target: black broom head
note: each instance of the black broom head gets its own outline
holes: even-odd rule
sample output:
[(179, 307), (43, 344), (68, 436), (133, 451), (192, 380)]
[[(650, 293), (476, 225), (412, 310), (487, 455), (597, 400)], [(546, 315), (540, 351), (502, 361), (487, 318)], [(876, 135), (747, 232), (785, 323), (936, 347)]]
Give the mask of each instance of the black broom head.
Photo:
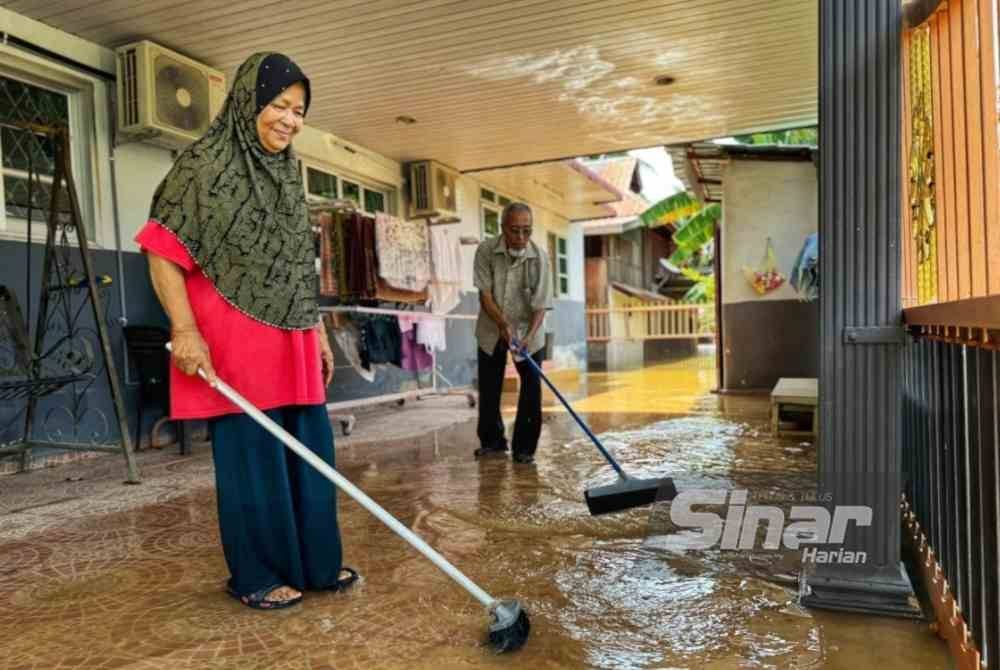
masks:
[(497, 654), (515, 651), (522, 647), (528, 639), (530, 631), (530, 623), (526, 612), (517, 600), (503, 600), (491, 609), (492, 621), (489, 628), (488, 642)]
[(593, 516), (620, 511), (650, 504), (658, 500), (669, 501), (676, 497), (677, 491), (671, 478), (642, 479), (627, 477), (619, 480), (613, 484), (592, 488), (585, 491), (585, 498), (591, 515)]

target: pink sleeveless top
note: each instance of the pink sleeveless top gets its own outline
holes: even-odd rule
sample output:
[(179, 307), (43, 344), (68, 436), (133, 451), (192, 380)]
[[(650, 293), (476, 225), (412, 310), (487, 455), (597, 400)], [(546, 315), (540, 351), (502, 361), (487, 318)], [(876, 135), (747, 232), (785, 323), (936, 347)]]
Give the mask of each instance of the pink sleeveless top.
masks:
[[(184, 271), (188, 298), (199, 329), (208, 347), (217, 376), (262, 410), (284, 406), (320, 404), (326, 401), (317, 333), (311, 329), (304, 331), (284, 330), (255, 321), (228, 303), (201, 271), (188, 251), (172, 233), (157, 222), (150, 220), (134, 238), (144, 252), (151, 252), (176, 264)], [(196, 376), (187, 376), (175, 366), (170, 368), (171, 417), (175, 419), (204, 419), (242, 411)]]

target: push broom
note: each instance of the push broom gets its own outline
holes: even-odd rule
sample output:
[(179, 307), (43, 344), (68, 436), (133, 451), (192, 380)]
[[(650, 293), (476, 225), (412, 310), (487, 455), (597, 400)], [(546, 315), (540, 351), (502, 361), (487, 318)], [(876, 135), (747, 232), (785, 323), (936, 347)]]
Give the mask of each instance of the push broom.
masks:
[(511, 350), (528, 361), (534, 370), (556, 396), (587, 435), (619, 476), (619, 480), (615, 483), (585, 490), (585, 499), (592, 516), (620, 511), (653, 503), (657, 500), (670, 501), (678, 494), (671, 478), (638, 478), (628, 475), (610, 454), (588, 426), (554, 385), (520, 343), (515, 340), (511, 344)]
[[(341, 490), (366, 509), (408, 543), (416, 549), (484, 606), (490, 618), (488, 629), (488, 642), (497, 653), (502, 653), (517, 650), (525, 643), (529, 635), (530, 625), (526, 611), (518, 601), (513, 599), (500, 600), (493, 597), (473, 582), (423, 540), (396, 519), (352, 483), (219, 378), (210, 383), (203, 369), (199, 368), (198, 373), (206, 382), (238, 407)], [(171, 344), (167, 343), (167, 350), (171, 351)]]

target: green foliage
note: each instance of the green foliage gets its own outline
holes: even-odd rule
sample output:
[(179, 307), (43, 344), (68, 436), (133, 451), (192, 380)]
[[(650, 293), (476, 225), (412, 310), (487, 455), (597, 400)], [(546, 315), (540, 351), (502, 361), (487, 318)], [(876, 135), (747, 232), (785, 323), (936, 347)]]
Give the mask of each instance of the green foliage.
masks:
[(683, 301), (689, 303), (709, 303), (715, 300), (716, 283), (714, 274), (703, 274), (691, 268), (682, 268), (681, 271), (685, 277), (694, 282), (691, 288), (687, 291), (683, 297)]
[(716, 227), (721, 217), (721, 205), (714, 203), (703, 208), (696, 214), (680, 224), (672, 235), (677, 248), (668, 260), (672, 264), (678, 267), (687, 262), (707, 244), (713, 240)]
[(680, 192), (666, 198), (648, 208), (640, 217), (644, 225), (648, 227), (654, 227), (679, 223), (701, 211), (701, 203), (686, 192)]
[(818, 146), (818, 127), (809, 127), (787, 130), (756, 133), (748, 135), (735, 136), (734, 139), (743, 144), (754, 145), (793, 145)]

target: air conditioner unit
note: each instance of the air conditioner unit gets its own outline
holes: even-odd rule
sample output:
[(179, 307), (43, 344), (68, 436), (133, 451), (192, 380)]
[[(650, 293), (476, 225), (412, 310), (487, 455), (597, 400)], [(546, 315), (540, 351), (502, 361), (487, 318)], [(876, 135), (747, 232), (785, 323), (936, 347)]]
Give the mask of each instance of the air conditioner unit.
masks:
[(457, 217), (458, 206), (456, 189), (457, 173), (432, 160), (412, 162), (409, 167), (410, 195), (410, 217)]
[(117, 51), (117, 110), (118, 132), (126, 140), (149, 142), (169, 148), (180, 148), (198, 139), (205, 133), (224, 102), (226, 95), (226, 79), (222, 73), (147, 40), (120, 47)]

